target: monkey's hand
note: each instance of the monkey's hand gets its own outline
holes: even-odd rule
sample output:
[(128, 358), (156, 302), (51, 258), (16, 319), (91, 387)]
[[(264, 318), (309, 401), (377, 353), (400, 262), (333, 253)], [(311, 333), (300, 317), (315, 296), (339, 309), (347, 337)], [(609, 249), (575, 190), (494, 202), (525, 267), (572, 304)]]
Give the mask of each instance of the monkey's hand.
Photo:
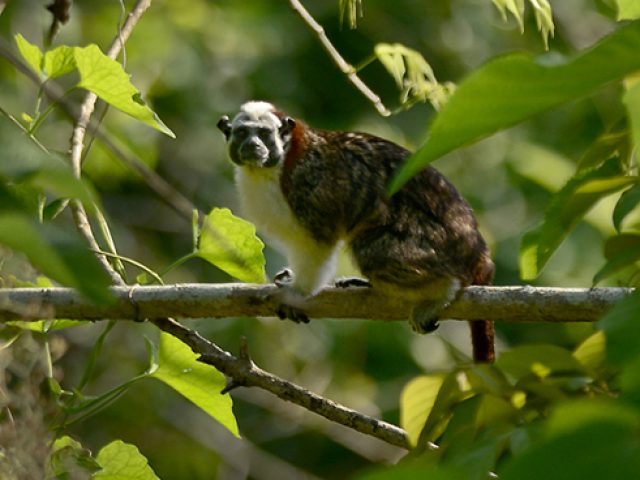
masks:
[(309, 323), (310, 321), (309, 317), (301, 310), (297, 308), (290, 305), (284, 304), (280, 304), (276, 310), (276, 315), (282, 320), (288, 319), (293, 321), (296, 323)]
[(273, 282), (282, 290), (281, 298), (283, 303), (280, 303), (276, 309), (276, 314), (281, 320), (289, 319), (297, 323), (309, 323), (309, 317), (299, 308), (290, 304), (293, 303), (298, 303), (304, 299), (292, 286), (294, 278), (292, 270), (288, 268), (284, 268), (274, 276)]
[(430, 333), (436, 330), (439, 326), (439, 313), (449, 304), (439, 301), (425, 301), (415, 306), (412, 311), (409, 320), (411, 328), (417, 333), (424, 334)]
[(371, 287), (371, 284), (369, 280), (357, 277), (346, 277), (335, 280), (334, 285), (338, 288), (361, 287)]
[(283, 287), (291, 285), (293, 281), (293, 274), (292, 270), (288, 268), (285, 268), (280, 271), (274, 276), (273, 281), (277, 287)]

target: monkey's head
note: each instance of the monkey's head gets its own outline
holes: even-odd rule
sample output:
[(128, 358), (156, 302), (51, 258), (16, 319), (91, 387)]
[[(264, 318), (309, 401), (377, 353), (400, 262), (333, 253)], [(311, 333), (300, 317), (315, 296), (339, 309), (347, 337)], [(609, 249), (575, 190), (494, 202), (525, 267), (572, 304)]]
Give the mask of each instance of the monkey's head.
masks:
[(283, 164), (291, 139), (291, 133), (296, 125), (295, 120), (282, 114), (270, 103), (258, 101), (251, 101), (242, 105), (239, 113), (231, 121), (228, 116), (223, 116), (217, 125), (224, 135), (227, 142), (227, 150), (230, 160), (239, 166), (260, 167), (270, 168)]

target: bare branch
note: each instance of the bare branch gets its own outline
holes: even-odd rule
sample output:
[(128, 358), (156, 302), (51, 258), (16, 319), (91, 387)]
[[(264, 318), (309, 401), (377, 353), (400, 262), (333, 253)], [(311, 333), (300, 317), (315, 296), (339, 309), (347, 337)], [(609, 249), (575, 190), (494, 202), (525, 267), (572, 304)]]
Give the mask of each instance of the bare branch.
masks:
[[(184, 318), (216, 318), (246, 316), (272, 316), (281, 301), (282, 290), (273, 285), (239, 284), (181, 284), (165, 286), (129, 286), (111, 287), (116, 300), (111, 305), (93, 305), (72, 288), (34, 288), (0, 289), (0, 320), (59, 318), (94, 320), (113, 318), (136, 320), (168, 316)], [(482, 319), (515, 322), (592, 322), (599, 318), (617, 302), (634, 290), (625, 288), (602, 288), (490, 287), (473, 286), (466, 288), (458, 300), (443, 312), (443, 318), (462, 320)], [(407, 319), (412, 305), (380, 294), (368, 288), (326, 288), (300, 306), (311, 318), (353, 318), (398, 321)]]
[(372, 102), (380, 114), (387, 117), (392, 114), (383, 104), (380, 97), (371, 90), (360, 78), (356, 73), (356, 69), (343, 58), (328, 38), (323, 28), (304, 7), (299, 0), (290, 0), (291, 7), (316, 34), (321, 44), (339, 68), (348, 78), (353, 84), (368, 100)]
[(178, 338), (191, 347), (193, 351), (201, 355), (200, 361), (213, 366), (226, 375), (232, 378), (234, 382), (247, 387), (258, 387), (270, 392), (283, 400), (297, 404), (332, 421), (349, 427), (360, 432), (376, 437), (398, 447), (410, 449), (406, 432), (398, 427), (363, 414), (327, 399), (261, 369), (252, 362), (245, 359), (235, 357), (202, 337), (198, 333), (183, 326), (169, 318), (153, 320), (155, 324), (164, 331)]

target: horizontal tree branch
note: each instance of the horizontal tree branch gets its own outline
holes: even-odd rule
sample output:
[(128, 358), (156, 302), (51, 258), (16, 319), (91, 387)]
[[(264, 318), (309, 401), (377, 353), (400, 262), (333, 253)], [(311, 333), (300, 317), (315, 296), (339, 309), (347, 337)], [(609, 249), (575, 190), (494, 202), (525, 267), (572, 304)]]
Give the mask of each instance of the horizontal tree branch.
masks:
[[(188, 318), (250, 316), (273, 316), (284, 291), (273, 285), (235, 284), (180, 284), (164, 286), (118, 286), (110, 288), (116, 298), (110, 305), (94, 305), (71, 288), (32, 288), (0, 289), (0, 320), (31, 320), (57, 318), (96, 320), (110, 318), (137, 320), (171, 317)], [(516, 322), (592, 322), (599, 318), (618, 301), (634, 290), (626, 288), (558, 288), (525, 286), (495, 287), (472, 286), (465, 288), (459, 299), (443, 312), (442, 318), (465, 320), (479, 319)], [(357, 318), (393, 321), (407, 319), (411, 305), (396, 298), (387, 297), (369, 288), (352, 288), (326, 288), (300, 306), (311, 318)]]

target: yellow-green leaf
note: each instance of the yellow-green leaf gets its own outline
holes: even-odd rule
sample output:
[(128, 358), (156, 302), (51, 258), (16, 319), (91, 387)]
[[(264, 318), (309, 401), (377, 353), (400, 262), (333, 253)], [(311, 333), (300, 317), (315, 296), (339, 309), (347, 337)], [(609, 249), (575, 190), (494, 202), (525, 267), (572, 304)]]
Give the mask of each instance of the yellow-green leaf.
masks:
[(121, 111), (174, 138), (174, 134), (144, 102), (141, 97), (140, 92), (131, 83), (128, 75), (124, 70), (121, 64), (105, 55), (96, 45), (92, 44), (86, 47), (74, 47), (74, 55), (80, 78), (78, 86), (91, 91), (103, 100)]
[(116, 440), (102, 448), (95, 459), (102, 469), (93, 475), (91, 479), (98, 480), (160, 480), (149, 465), (147, 460), (134, 445), (125, 443), (120, 440)]
[(199, 407), (219, 422), (235, 435), (239, 436), (237, 424), (232, 409), (232, 398), (227, 394), (221, 396), (220, 392), (225, 386), (225, 377), (213, 367), (197, 361), (197, 355), (185, 344), (176, 338), (166, 333), (161, 333), (158, 360), (158, 368), (150, 375), (165, 383)]
[(50, 78), (55, 78), (71, 72), (76, 69), (76, 63), (74, 53), (74, 48), (64, 45), (62, 45), (54, 49), (45, 53), (43, 66), (45, 74)]
[(245, 282), (263, 283), (265, 279), (265, 259), (263, 253), (264, 244), (256, 235), (255, 227), (251, 223), (233, 215), (229, 209), (214, 208), (205, 219), (200, 234), (196, 255), (202, 258), (236, 278)]
[(606, 343), (605, 334), (601, 331), (596, 331), (585, 340), (574, 350), (573, 355), (585, 368), (593, 369), (601, 366), (605, 358), (606, 352), (605, 347)]
[(445, 375), (428, 375), (414, 378), (405, 387), (402, 392), (400, 400), (400, 424), (407, 432), (411, 445), (417, 445), (422, 431), (434, 405), (439, 392), (445, 378)]
[(19, 52), (28, 64), (38, 75), (42, 75), (42, 68), (43, 54), (39, 47), (28, 42), (20, 33), (15, 35), (15, 39)]
[(640, 2), (637, 0), (616, 0), (618, 12), (617, 20), (634, 20), (640, 18)]

